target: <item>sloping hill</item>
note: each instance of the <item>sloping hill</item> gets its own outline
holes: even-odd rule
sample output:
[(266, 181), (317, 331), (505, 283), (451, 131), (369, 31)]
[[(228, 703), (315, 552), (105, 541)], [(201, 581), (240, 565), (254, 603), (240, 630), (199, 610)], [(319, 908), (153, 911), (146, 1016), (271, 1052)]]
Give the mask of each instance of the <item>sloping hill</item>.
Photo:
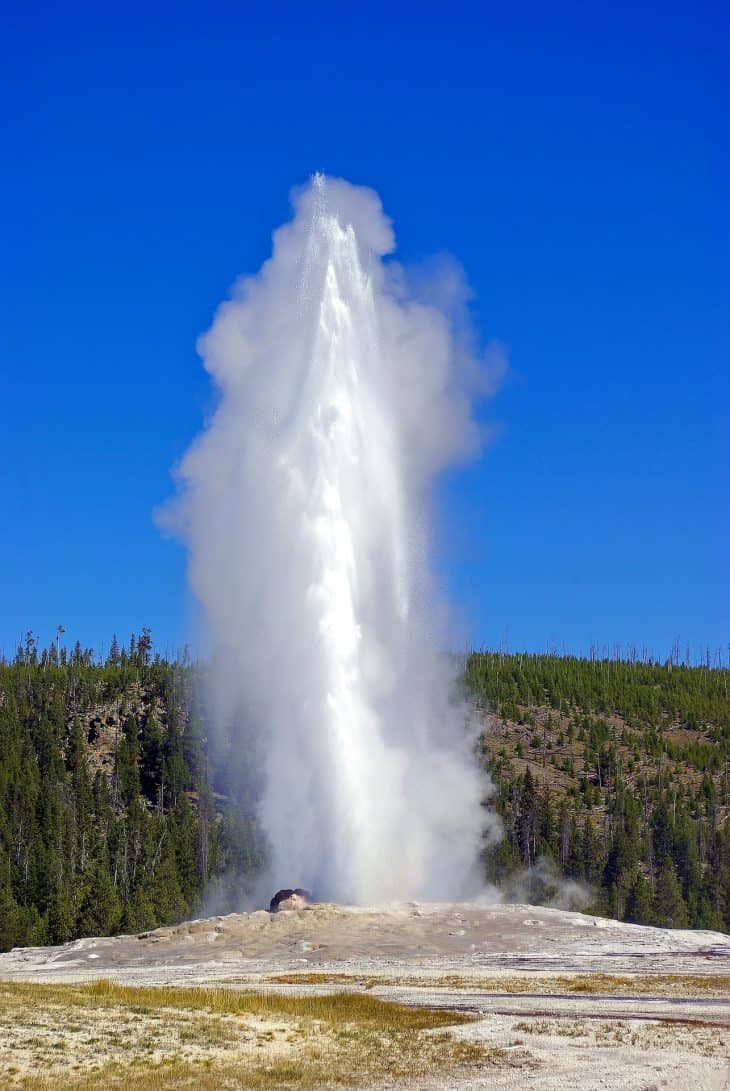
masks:
[(524, 875), (523, 890), (535, 897), (549, 897), (561, 877), (590, 885), (589, 899), (597, 910), (622, 919), (671, 926), (730, 928), (730, 704), (727, 693), (729, 672), (725, 669), (597, 659), (481, 653), (470, 656), (464, 672), (466, 686), (483, 719), (482, 754), (497, 789), (492, 803), (503, 819), (505, 839), (487, 854), (487, 872), (494, 881), (504, 883), (522, 867), (529, 869), (541, 858), (552, 865)]
[[(38, 649), (30, 636), (11, 663), (0, 663), (0, 950), (22, 944), (59, 943), (79, 936), (134, 932), (172, 923), (201, 910), (203, 893), (217, 886), (216, 905), (224, 911), (239, 908), (238, 887), (223, 882), (225, 877), (252, 878), (264, 855), (252, 800), (245, 795), (229, 761), (216, 766), (208, 742), (208, 724), (199, 700), (201, 667), (156, 656), (147, 630), (122, 649), (115, 640), (103, 662), (91, 650)], [(730, 930), (730, 719), (727, 670), (618, 661), (481, 653), (468, 657), (463, 682), (481, 720), (480, 754), (496, 788), (490, 804), (501, 816), (505, 837), (484, 852), (484, 878), (503, 887), (507, 896), (561, 905), (577, 895), (595, 912), (641, 923)]]

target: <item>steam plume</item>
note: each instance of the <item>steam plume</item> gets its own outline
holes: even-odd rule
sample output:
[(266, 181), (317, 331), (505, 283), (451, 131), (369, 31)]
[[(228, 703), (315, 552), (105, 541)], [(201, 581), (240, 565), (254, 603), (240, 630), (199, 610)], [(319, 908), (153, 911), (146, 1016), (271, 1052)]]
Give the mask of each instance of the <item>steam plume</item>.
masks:
[(271, 884), (310, 887), (318, 896), (359, 903), (402, 897), (455, 897), (466, 893), (482, 837), (484, 784), (477, 769), (464, 713), (450, 701), (450, 677), (440, 652), (439, 621), (429, 578), (427, 528), (429, 491), (439, 471), (474, 452), (481, 442), (470, 408), (477, 367), (451, 320), (453, 290), (441, 307), (409, 292), (404, 272), (382, 258), (394, 249), (393, 232), (374, 191), (318, 176), (294, 196), (294, 219), (274, 233), (272, 256), (256, 276), (241, 280), (200, 343), (201, 355), (221, 394), (217, 410), (180, 465), (181, 493), (172, 517), (190, 552), (189, 574), (216, 645), (214, 684), (217, 721), (230, 733), (232, 747), (255, 753), (261, 777), (259, 814), (271, 846)]

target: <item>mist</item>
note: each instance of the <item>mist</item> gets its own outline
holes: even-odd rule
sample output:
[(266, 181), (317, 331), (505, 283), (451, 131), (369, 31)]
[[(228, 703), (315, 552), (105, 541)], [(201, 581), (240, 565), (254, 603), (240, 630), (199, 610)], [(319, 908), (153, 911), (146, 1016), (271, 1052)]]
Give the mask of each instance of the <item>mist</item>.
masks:
[(189, 549), (189, 579), (214, 646), (210, 700), (218, 738), (226, 743), (230, 771), (245, 779), (269, 847), (267, 884), (306, 887), (318, 897), (358, 904), (405, 898), (457, 899), (479, 889), (479, 851), (497, 827), (483, 805), (490, 787), (474, 755), (475, 729), (457, 689), (453, 662), (447, 655), (448, 611), (433, 581), (429, 531), (434, 484), (445, 469), (477, 455), (484, 440), (472, 409), (494, 380), (494, 361), (477, 352), (464, 319), (467, 289), (456, 264), (441, 261), (414, 277), (393, 261), (394, 233), (375, 191), (319, 175), (293, 194), (293, 218), (274, 233), (272, 255), (256, 275), (240, 279), (198, 346), (218, 393), (217, 407), (178, 467), (179, 493), (166, 518)]

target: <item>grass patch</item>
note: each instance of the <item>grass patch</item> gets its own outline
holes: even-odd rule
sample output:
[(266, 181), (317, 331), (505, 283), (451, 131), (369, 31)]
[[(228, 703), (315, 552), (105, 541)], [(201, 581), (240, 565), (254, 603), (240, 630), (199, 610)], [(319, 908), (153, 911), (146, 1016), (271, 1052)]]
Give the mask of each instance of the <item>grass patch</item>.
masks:
[(106, 1089), (245, 1088), (258, 1091), (288, 1088), (367, 1087), (384, 1079), (399, 1081), (448, 1070), (464, 1070), (503, 1062), (503, 1052), (453, 1038), (445, 1028), (470, 1021), (469, 1015), (415, 1008), (356, 993), (298, 996), (280, 994), (272, 990), (240, 991), (228, 988), (137, 988), (106, 981), (77, 985), (0, 984), (0, 1085), (32, 1091), (86, 1091), (102, 1086)]
[(485, 993), (534, 994), (572, 994), (657, 996), (665, 998), (685, 996), (690, 997), (704, 996), (723, 998), (730, 997), (730, 975), (649, 975), (639, 974), (631, 975), (591, 974), (545, 975), (534, 973), (523, 976), (478, 976), (442, 975), (438, 977), (414, 976), (407, 975), (394, 977), (320, 973), (282, 974), (268, 977), (267, 982), (277, 985), (323, 986), (342, 985), (355, 986), (367, 990), (377, 987), (398, 987), (458, 989)]
[(252, 1015), (277, 1016), (326, 1021), (331, 1024), (355, 1022), (408, 1030), (432, 1029), (469, 1021), (470, 1017), (456, 1013), (419, 1009), (349, 992), (321, 995), (291, 996), (268, 990), (244, 991), (227, 988), (138, 987), (121, 985), (106, 979), (79, 985), (52, 985), (15, 984), (0, 986), (0, 1004), (7, 989), (32, 1004), (50, 1000), (87, 1008), (90, 1002), (97, 1007), (122, 1006), (135, 1014), (149, 1016), (163, 1009), (172, 1009), (233, 1015)]

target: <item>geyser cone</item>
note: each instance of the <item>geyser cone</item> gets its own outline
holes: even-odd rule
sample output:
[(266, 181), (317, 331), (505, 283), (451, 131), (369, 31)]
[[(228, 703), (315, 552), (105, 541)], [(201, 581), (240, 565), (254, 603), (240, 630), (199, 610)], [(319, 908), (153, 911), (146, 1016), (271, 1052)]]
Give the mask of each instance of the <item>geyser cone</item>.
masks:
[(218, 718), (235, 748), (260, 757), (260, 815), (271, 845), (271, 883), (302, 885), (321, 897), (358, 902), (410, 896), (452, 897), (463, 894), (483, 829), (482, 784), (472, 756), (463, 713), (448, 703), (449, 675), (436, 651), (437, 632), (430, 604), (425, 515), (429, 487), (438, 471), (473, 445), (475, 433), (458, 367), (463, 362), (443, 313), (408, 298), (400, 276), (397, 289), (381, 258), (393, 245), (390, 227), (373, 192), (318, 178), (295, 198), (296, 218), (275, 235), (273, 256), (257, 277), (242, 281), (200, 345), (206, 364), (221, 388), (220, 408), (183, 463), (180, 523), (190, 547), (190, 574), (218, 648), (215, 682)]

